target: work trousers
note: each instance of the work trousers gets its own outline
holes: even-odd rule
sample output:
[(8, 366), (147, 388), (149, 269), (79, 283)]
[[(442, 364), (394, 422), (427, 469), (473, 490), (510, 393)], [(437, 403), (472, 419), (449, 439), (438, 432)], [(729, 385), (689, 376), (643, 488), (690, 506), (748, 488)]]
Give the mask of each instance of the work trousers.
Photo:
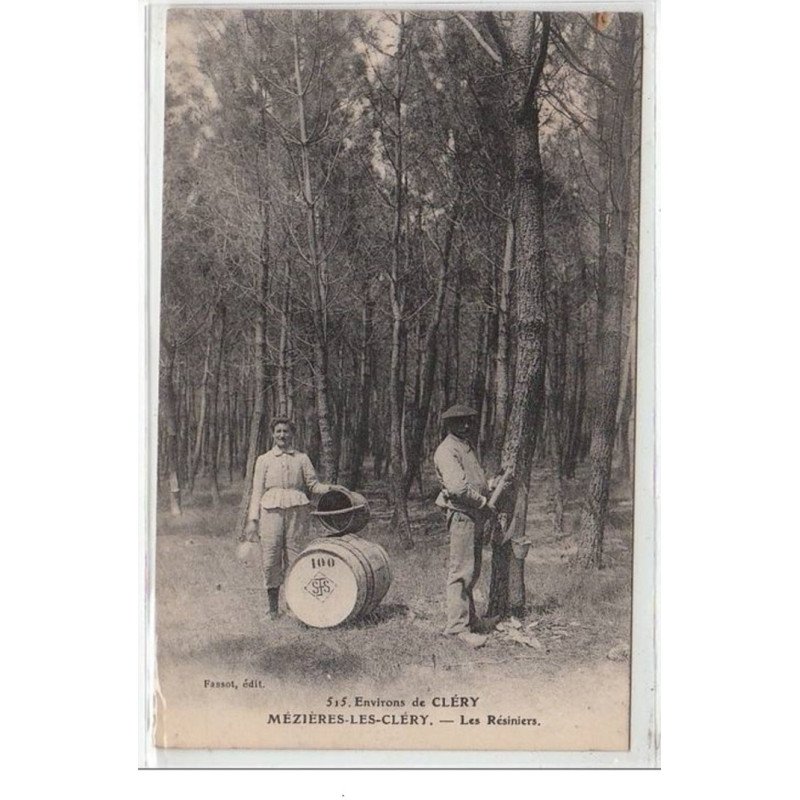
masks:
[(308, 504), (288, 508), (260, 509), (259, 530), (266, 588), (279, 588), (283, 582), (285, 573), (298, 556), (307, 539), (310, 522), (310, 512)]
[(482, 553), (483, 519), (477, 516), (474, 518), (463, 512), (450, 510), (447, 513), (447, 524), (450, 541), (448, 580), (446, 594), (446, 634), (453, 635), (469, 631), (476, 618), (473, 595), (473, 590), (481, 573)]

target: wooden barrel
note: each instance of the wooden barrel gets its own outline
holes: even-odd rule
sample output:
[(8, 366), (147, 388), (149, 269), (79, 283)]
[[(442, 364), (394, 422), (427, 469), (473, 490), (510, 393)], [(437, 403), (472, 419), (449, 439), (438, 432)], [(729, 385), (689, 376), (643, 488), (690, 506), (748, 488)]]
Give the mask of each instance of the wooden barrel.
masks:
[(320, 497), (316, 509), (312, 514), (329, 534), (338, 536), (357, 533), (366, 525), (370, 517), (369, 505), (365, 497), (358, 493), (343, 489), (331, 489)]
[(320, 628), (332, 627), (356, 618), (375, 609), (388, 591), (392, 578), (387, 554), (381, 546), (349, 533), (340, 537), (322, 537), (311, 542), (293, 564), (285, 581), (285, 596), (287, 604), (298, 619), (310, 626)]

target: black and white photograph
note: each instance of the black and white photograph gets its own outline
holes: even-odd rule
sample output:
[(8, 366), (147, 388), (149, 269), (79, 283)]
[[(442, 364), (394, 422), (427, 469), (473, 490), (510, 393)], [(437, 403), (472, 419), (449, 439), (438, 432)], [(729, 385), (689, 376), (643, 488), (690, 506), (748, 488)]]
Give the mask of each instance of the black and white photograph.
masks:
[[(653, 556), (652, 229), (643, 204), (651, 176), (641, 133), (654, 105), (647, 89), (647, 19), (641, 11), (506, 10), (486, 4), (481, 8), (172, 7), (164, 14), (161, 191), (151, 351), (156, 354), (151, 467), (152, 741), (156, 749), (629, 752), (634, 718), (652, 766), (656, 732), (653, 625)], [(634, 715), (636, 691), (646, 700)]]

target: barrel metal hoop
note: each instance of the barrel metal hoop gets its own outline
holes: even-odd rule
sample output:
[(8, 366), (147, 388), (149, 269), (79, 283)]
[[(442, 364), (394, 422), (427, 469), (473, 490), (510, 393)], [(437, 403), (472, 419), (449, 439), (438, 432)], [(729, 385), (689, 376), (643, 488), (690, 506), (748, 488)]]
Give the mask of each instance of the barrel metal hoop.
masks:
[(351, 534), (338, 538), (338, 543), (347, 549), (358, 561), (361, 565), (363, 570), (367, 586), (365, 605), (368, 605), (371, 601), (375, 591), (375, 578), (372, 566), (370, 562), (358, 548), (354, 546), (349, 537), (353, 535)]

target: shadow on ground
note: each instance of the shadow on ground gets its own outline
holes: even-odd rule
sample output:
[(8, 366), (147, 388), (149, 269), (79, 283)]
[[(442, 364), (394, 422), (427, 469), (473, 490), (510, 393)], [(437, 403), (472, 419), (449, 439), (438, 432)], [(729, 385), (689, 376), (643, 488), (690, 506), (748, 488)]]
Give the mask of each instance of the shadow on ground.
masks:
[(339, 627), (342, 629), (357, 628), (365, 628), (376, 627), (392, 619), (405, 617), (409, 611), (409, 607), (403, 603), (389, 603), (379, 605), (374, 611), (361, 618), (351, 621)]
[(278, 677), (285, 677), (292, 675), (294, 679), (306, 683), (315, 683), (322, 679), (331, 677), (348, 678), (361, 675), (364, 671), (363, 659), (351, 651), (342, 649), (336, 649), (324, 643), (298, 640), (291, 643), (263, 649), (254, 660), (256, 668), (261, 672)]

